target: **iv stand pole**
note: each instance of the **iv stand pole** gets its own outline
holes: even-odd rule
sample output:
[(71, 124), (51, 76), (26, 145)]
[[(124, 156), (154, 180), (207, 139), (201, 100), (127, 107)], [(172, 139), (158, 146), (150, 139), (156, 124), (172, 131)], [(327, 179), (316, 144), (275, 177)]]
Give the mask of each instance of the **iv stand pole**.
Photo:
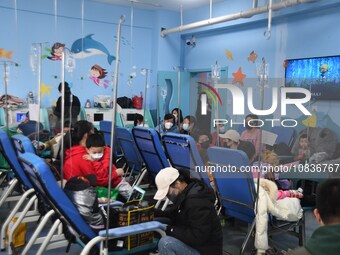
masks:
[(146, 114), (145, 116), (146, 110), (146, 105), (147, 95), (147, 91), (148, 75), (148, 69), (145, 69), (145, 80), (144, 91), (143, 106), (143, 118), (144, 122), (143, 120), (144, 125), (142, 126), (145, 126), (146, 120)]
[(8, 109), (8, 89), (7, 91), (8, 86), (7, 71), (7, 64), (5, 60), (4, 65), (4, 76), (5, 92), (5, 110), (6, 118), (5, 116), (6, 120), (6, 131), (8, 135), (9, 133), (9, 125), (8, 120), (9, 122)]
[[(111, 137), (110, 145), (112, 151), (115, 149), (114, 144), (115, 144), (114, 139), (115, 141), (115, 130), (116, 110), (117, 96), (118, 82), (119, 66), (120, 58), (120, 54), (121, 32), (121, 28), (122, 24), (124, 21), (124, 16), (121, 16), (119, 20), (118, 27), (117, 36), (116, 57), (116, 62), (113, 92), (113, 99), (112, 97), (113, 102), (112, 115)], [(113, 154), (111, 150), (110, 159), (108, 189), (107, 215), (106, 234), (105, 246), (104, 250), (104, 254), (108, 254), (108, 248), (109, 224), (110, 206), (111, 188), (112, 170)]]

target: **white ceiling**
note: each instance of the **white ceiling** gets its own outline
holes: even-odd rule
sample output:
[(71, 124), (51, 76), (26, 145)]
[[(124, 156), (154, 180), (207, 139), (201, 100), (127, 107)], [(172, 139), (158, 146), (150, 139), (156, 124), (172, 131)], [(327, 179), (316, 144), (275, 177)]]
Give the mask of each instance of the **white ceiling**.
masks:
[[(209, 6), (210, 4), (210, 0), (94, 0), (92, 1), (116, 5), (130, 6), (133, 4), (134, 7), (139, 8), (155, 10), (159, 9), (176, 11), (180, 12), (181, 8), (181, 4), (183, 11), (186, 10), (197, 8), (203, 6)], [(212, 0), (212, 3), (222, 2), (224, 0)]]

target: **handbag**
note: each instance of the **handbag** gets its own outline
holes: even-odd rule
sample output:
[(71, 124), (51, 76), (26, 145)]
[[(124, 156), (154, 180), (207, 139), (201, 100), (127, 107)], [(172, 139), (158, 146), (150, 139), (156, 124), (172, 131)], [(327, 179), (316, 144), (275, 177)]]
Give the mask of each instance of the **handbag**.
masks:
[(133, 107), (137, 109), (142, 109), (143, 102), (143, 98), (142, 96), (138, 97), (139, 96), (134, 96), (133, 98), (132, 96)]
[[(23, 222), (25, 223), (20, 223), (14, 232), (13, 236), (12, 245), (15, 248), (25, 245), (26, 241), (27, 225), (27, 223)], [(12, 218), (11, 222), (10, 222), (6, 232), (6, 243), (8, 243), (8, 239), (9, 237), (10, 231), (14, 225), (17, 220), (17, 218)]]
[[(154, 219), (154, 205), (150, 206), (147, 202), (143, 201), (142, 202), (138, 201), (129, 201), (122, 206), (119, 211), (118, 220), (118, 226), (128, 226), (136, 224), (155, 220)], [(132, 235), (128, 236), (123, 239), (123, 246), (129, 250), (144, 245), (153, 241), (153, 234), (152, 230), (151, 232), (145, 232), (140, 234)]]

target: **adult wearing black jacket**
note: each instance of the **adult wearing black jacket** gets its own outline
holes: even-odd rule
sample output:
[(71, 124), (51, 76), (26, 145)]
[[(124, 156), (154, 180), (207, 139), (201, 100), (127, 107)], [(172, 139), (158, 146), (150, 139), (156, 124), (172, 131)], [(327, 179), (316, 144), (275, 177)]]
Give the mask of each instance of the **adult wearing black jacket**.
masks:
[(173, 206), (164, 211), (155, 211), (155, 217), (167, 217), (170, 221), (166, 231), (167, 236), (161, 238), (158, 245), (160, 255), (213, 255), (222, 255), (223, 235), (219, 218), (214, 207), (215, 197), (214, 191), (199, 180), (193, 179), (184, 171), (169, 167), (160, 171), (157, 175), (155, 180), (158, 190), (154, 197), (157, 201), (167, 197), (173, 202)]
[[(77, 118), (80, 112), (81, 105), (80, 102), (79, 98), (76, 96), (72, 95), (71, 90), (68, 83), (66, 82), (65, 81), (64, 96), (65, 94), (64, 101), (64, 108), (65, 106), (64, 113), (64, 117), (65, 121), (70, 121), (72, 125), (76, 123), (74, 122), (77, 122)], [(62, 96), (60, 96), (57, 101), (57, 103), (53, 113), (58, 117), (57, 125), (57, 128), (61, 128), (61, 120)], [(60, 83), (58, 87), (59, 92), (62, 93), (62, 83)]]

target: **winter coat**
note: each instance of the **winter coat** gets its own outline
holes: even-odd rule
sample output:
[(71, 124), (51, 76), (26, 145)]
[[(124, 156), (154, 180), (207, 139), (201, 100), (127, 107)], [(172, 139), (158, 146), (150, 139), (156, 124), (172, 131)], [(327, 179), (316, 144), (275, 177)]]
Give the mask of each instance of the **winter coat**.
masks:
[(321, 254), (334, 255), (338, 255), (340, 252), (340, 224), (335, 225), (331, 225), (325, 226), (320, 227), (314, 231), (311, 237), (307, 243), (305, 247), (301, 247), (287, 253), (287, 254), (292, 255), (317, 255)]
[(213, 190), (202, 183), (193, 181), (185, 189), (177, 198), (172, 207), (164, 211), (155, 211), (155, 217), (165, 217), (170, 218), (173, 224), (169, 225), (167, 229), (167, 235), (174, 237), (200, 252), (201, 255), (221, 255), (223, 246), (223, 234), (219, 218), (214, 207), (215, 197)]
[[(105, 146), (103, 158), (100, 160), (91, 162), (91, 161), (83, 159), (83, 156), (88, 154), (84, 146), (76, 145), (78, 146), (73, 146), (69, 149), (67, 149), (65, 153), (64, 174), (64, 178), (67, 180), (75, 176), (85, 176), (90, 174), (94, 174), (97, 180), (94, 186), (107, 186), (108, 184), (109, 167), (110, 157), (110, 148), (106, 147)], [(113, 164), (112, 171), (112, 187), (116, 187), (121, 181), (123, 177), (117, 176), (116, 168)]]
[[(38, 122), (36, 121), (30, 120), (25, 122), (24, 122), (18, 125), (17, 130), (18, 133), (22, 133), (26, 136), (28, 136), (36, 132), (37, 132), (38, 128)], [(39, 130), (41, 131), (43, 130), (43, 126), (40, 122), (39, 124)]]
[[(290, 221), (292, 222), (301, 219), (303, 215), (303, 211), (300, 204), (300, 200), (296, 198), (290, 198), (288, 197), (277, 201), (278, 194), (278, 190), (275, 183), (269, 180), (264, 179), (260, 179), (259, 197), (258, 206), (258, 211), (256, 217), (255, 247), (258, 252), (264, 252), (269, 248), (268, 243), (268, 213), (270, 213), (279, 220)], [(254, 179), (255, 187), (257, 183), (257, 179)]]
[(85, 147), (80, 145), (75, 145), (77, 146), (73, 146), (65, 151), (64, 173), (64, 177), (67, 181), (68, 180), (73, 177), (78, 176), (85, 176), (91, 174), (97, 175), (96, 174), (93, 168), (92, 163), (91, 161), (83, 159), (83, 156), (88, 154)]
[[(180, 130), (181, 135), (182, 134), (185, 134), (190, 135), (197, 143), (198, 141), (200, 136), (205, 134), (204, 133), (196, 126), (196, 125), (195, 123), (192, 129), (192, 130), (187, 131), (183, 129)], [(210, 134), (210, 132), (209, 134), (206, 134), (209, 138)], [(209, 140), (211, 140), (210, 137)]]
[[(66, 94), (65, 97), (64, 107), (65, 106), (64, 112), (64, 116), (65, 120), (72, 120), (72, 123), (75, 123), (77, 120), (77, 116), (79, 115), (81, 107), (80, 101), (78, 97), (71, 94)], [(57, 101), (56, 106), (53, 112), (54, 115), (61, 119), (62, 99), (62, 97), (59, 97)], [(72, 102), (70, 102), (70, 99), (72, 95)], [(71, 117), (70, 114), (70, 109), (71, 111)]]
[[(110, 163), (110, 156), (111, 150), (107, 145), (104, 149), (103, 157), (99, 160), (96, 160), (92, 162), (93, 168), (96, 174), (97, 181), (94, 186), (108, 186), (109, 171)], [(116, 168), (114, 164), (112, 164), (112, 181), (111, 183), (112, 187), (116, 187), (122, 180), (122, 177), (117, 175)]]
[(84, 218), (86, 222), (94, 228), (104, 228), (104, 220), (103, 216), (100, 211), (97, 194), (91, 185), (84, 182), (76, 177), (69, 180), (66, 184), (64, 190), (66, 194), (77, 208), (79, 212)]
[(161, 124), (155, 127), (155, 130), (158, 132), (161, 137), (165, 134), (170, 132), (173, 133), (179, 133), (178, 128), (178, 126), (177, 125), (173, 125), (170, 129), (166, 129), (164, 123)]

